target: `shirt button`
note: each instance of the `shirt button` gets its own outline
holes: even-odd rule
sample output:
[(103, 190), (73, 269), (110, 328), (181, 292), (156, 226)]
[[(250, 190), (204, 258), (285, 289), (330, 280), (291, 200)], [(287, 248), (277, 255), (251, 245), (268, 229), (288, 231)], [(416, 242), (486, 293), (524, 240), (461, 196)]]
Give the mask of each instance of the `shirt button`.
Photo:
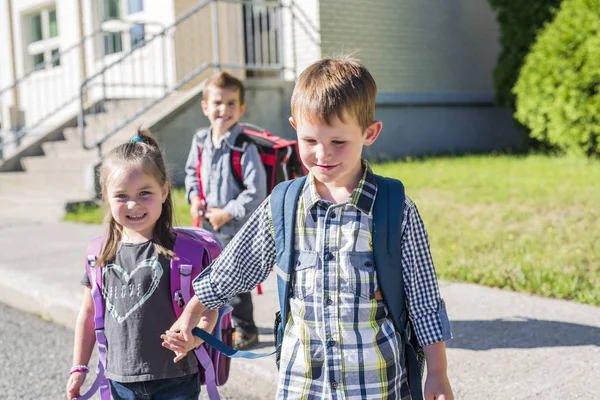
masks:
[(336, 217), (335, 211), (334, 213), (333, 211), (330, 215), (330, 218), (333, 219)]
[(330, 347), (334, 347), (336, 345), (336, 341), (334, 340), (329, 340), (328, 342), (328, 346)]
[(335, 257), (333, 253), (328, 253), (326, 257), (327, 260), (330, 261), (334, 260)]
[(331, 305), (333, 304), (333, 300), (329, 297), (327, 297), (326, 302), (327, 305)]
[(296, 261), (296, 266), (300, 266), (301, 265), (301, 261), (299, 260)]
[(332, 381), (334, 382), (331, 382), (331, 388), (333, 389), (337, 389), (338, 387), (338, 383), (336, 381)]
[(363, 264), (367, 267), (371, 267), (372, 266), (372, 262), (371, 261), (367, 261)]

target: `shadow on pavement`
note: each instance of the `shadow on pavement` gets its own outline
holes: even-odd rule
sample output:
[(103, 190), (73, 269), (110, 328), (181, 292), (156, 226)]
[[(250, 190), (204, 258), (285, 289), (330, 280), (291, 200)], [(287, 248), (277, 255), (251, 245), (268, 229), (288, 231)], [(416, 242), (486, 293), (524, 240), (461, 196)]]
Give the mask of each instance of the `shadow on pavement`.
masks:
[(508, 348), (532, 348), (600, 345), (600, 328), (592, 326), (564, 322), (521, 318), (523, 319), (499, 320), (462, 320), (450, 321), (454, 337), (455, 338), (446, 343), (448, 348), (454, 348), (476, 350), (486, 350)]

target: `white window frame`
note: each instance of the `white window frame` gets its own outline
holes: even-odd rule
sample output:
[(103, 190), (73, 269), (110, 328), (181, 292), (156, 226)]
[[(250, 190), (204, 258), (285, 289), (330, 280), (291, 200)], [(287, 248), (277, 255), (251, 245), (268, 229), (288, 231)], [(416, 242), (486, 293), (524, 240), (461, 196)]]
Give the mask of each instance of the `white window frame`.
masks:
[[(43, 68), (38, 68), (38, 71), (47, 70), (60, 67), (60, 57), (59, 64), (55, 66), (52, 60), (52, 52), (56, 50), (60, 51), (60, 33), (58, 21), (58, 13), (55, 3), (49, 3), (40, 8), (24, 13), (22, 19), (25, 36), (25, 47), (26, 59), (24, 63), (26, 70), (33, 70), (36, 66), (34, 61), (34, 57), (39, 54), (43, 54), (44, 64)], [(31, 37), (32, 19), (37, 15), (41, 15), (42, 39), (35, 42), (30, 41), (34, 39)], [(57, 36), (50, 38), (50, 13), (52, 10), (55, 12), (57, 20)]]

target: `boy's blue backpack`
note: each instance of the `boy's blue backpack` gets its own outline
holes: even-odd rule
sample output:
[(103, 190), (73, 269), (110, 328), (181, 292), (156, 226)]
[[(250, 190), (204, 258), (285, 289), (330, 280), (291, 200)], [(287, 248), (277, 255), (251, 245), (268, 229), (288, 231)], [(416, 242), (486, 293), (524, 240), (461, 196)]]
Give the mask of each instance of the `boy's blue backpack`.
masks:
[[(390, 316), (401, 337), (411, 399), (423, 400), (422, 381), (424, 366), (424, 352), (418, 342), (408, 316), (401, 264), (401, 229), (405, 197), (404, 187), (400, 181), (375, 175), (378, 189), (374, 207), (373, 236), (373, 250), (379, 284)], [(294, 247), (295, 219), (298, 199), (306, 178), (302, 177), (294, 180), (282, 182), (274, 188), (270, 199), (276, 249), (276, 267), (280, 312), (276, 313), (275, 332), (276, 361), (279, 369), (281, 345), (289, 311), (289, 298), (291, 278), (294, 270)], [(195, 327), (193, 333), (228, 356), (234, 358), (258, 358), (268, 356), (272, 354), (233, 350), (205, 332)], [(403, 398), (410, 393), (400, 393)]]
[[(423, 399), (422, 386), (422, 378), (424, 366), (424, 353), (416, 338), (408, 317), (401, 263), (401, 229), (405, 196), (403, 185), (400, 181), (375, 175), (378, 187), (374, 208), (373, 235), (373, 250), (377, 272), (378, 281), (391, 318), (402, 339), (403, 353), (405, 357), (410, 393), (413, 400)], [(275, 187), (271, 196), (271, 212), (273, 220), (275, 242), (277, 254), (276, 258), (278, 291), (280, 310), (277, 314), (275, 324), (276, 360), (278, 368), (282, 341), (289, 310), (289, 297), (291, 276), (293, 275), (295, 219), (298, 199), (306, 178), (301, 178), (284, 182)]]

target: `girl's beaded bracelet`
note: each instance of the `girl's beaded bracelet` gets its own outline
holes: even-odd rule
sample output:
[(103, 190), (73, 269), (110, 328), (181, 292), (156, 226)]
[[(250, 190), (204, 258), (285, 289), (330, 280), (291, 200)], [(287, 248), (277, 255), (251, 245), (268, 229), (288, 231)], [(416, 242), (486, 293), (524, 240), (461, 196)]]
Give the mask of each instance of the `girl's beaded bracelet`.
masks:
[(70, 374), (72, 374), (76, 372), (79, 372), (88, 373), (89, 369), (87, 365), (76, 365), (70, 368)]

